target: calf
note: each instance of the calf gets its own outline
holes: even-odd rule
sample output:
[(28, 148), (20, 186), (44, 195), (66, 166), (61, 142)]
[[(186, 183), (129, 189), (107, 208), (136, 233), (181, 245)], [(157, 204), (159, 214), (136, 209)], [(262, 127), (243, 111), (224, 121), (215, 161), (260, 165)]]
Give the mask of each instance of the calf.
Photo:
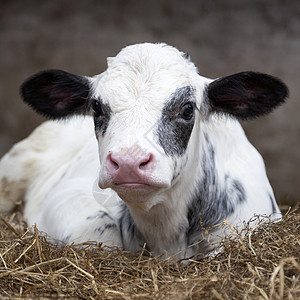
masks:
[[(238, 121), (251, 119), (267, 113), (283, 102), (288, 93), (286, 86), (279, 80), (269, 75), (252, 72), (245, 72), (212, 80), (199, 75), (196, 68), (187, 55), (170, 46), (146, 43), (126, 47), (114, 58), (109, 58), (107, 71), (93, 77), (80, 76), (57, 70), (43, 71), (28, 79), (21, 87), (21, 93), (25, 102), (38, 112), (49, 118), (62, 120), (45, 122), (26, 139), (13, 147), (11, 151), (3, 157), (0, 167), (1, 192), (0, 205), (2, 211), (10, 211), (18, 199), (25, 199), (24, 216), (28, 224), (37, 224), (38, 228), (54, 238), (69, 243), (94, 240), (110, 246), (117, 246), (127, 250), (138, 251), (145, 245), (155, 255), (162, 254), (182, 258), (207, 254), (226, 232), (220, 225), (225, 219), (233, 225), (238, 226), (252, 218), (256, 213), (280, 217), (280, 212), (274, 198), (273, 192), (266, 175), (263, 160), (256, 150), (248, 141)], [(209, 228), (210, 238), (206, 235)]]

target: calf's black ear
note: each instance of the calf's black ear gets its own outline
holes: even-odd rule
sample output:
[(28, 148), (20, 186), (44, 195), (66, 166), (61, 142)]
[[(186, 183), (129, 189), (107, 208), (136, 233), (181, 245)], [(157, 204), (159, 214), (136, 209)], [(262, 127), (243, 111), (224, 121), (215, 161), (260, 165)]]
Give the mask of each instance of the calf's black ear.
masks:
[(75, 75), (59, 70), (46, 70), (48, 71), (43, 71), (34, 75), (25, 81), (21, 87), (21, 95), (24, 101), (39, 113), (53, 119), (62, 118), (72, 115), (85, 113), (88, 107), (88, 99), (90, 91), (90, 82), (88, 78), (83, 76)]
[(285, 84), (275, 77), (265, 74), (254, 72), (243, 72), (217, 79), (208, 85), (206, 92), (211, 111), (225, 113), (232, 115), (243, 120), (254, 118), (271, 112), (274, 108), (283, 103), (288, 95), (288, 90)]

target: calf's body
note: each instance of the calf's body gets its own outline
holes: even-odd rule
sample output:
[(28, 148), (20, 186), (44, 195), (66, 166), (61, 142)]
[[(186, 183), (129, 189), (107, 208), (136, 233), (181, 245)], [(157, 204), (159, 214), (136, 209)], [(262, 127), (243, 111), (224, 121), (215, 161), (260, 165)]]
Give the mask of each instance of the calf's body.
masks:
[(200, 76), (192, 62), (185, 55), (174, 48), (163, 44), (140, 44), (125, 48), (114, 58), (108, 59), (108, 69), (103, 73), (94, 77), (83, 77), (56, 70), (44, 71), (28, 79), (22, 87), (23, 99), (39, 112), (51, 118), (65, 120), (45, 122), (27, 139), (14, 146), (3, 158), (0, 165), (0, 178), (1, 182), (0, 207), (4, 210), (10, 210), (18, 199), (25, 198), (24, 215), (28, 224), (37, 223), (39, 229), (56, 239), (69, 243), (77, 243), (92, 240), (134, 251), (140, 250), (144, 245), (156, 255), (164, 254), (182, 258), (207, 254), (227, 231), (219, 225), (225, 220), (234, 225), (240, 226), (257, 214), (270, 215), (274, 218), (281, 216), (267, 177), (262, 157), (248, 141), (237, 119), (252, 118), (267, 113), (283, 101), (287, 94), (287, 90), (283, 83), (271, 76), (259, 73), (245, 72), (214, 80)]

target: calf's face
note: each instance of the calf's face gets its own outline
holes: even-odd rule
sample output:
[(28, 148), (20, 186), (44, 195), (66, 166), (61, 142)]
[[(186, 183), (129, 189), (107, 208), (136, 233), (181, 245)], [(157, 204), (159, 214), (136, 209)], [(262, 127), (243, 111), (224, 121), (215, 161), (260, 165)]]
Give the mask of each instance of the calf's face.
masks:
[[(100, 188), (113, 188), (124, 201), (141, 204), (147, 201), (155, 193), (168, 189), (178, 180), (186, 168), (191, 175), (197, 168), (197, 154), (201, 146), (199, 141), (202, 119), (209, 119), (209, 115), (215, 113), (225, 113), (237, 118), (245, 119), (255, 117), (267, 113), (283, 101), (287, 94), (287, 87), (276, 78), (261, 73), (245, 72), (218, 79), (213, 81), (199, 75), (194, 65), (183, 53), (172, 47), (161, 44), (140, 44), (125, 48), (115, 57), (108, 60), (108, 69), (103, 73), (94, 77), (83, 77), (56, 70), (45, 71), (33, 76), (22, 85), (23, 99), (39, 112), (53, 118), (61, 118), (71, 115), (92, 112), (94, 116), (96, 134), (99, 144), (99, 155), (100, 161), (99, 184)], [(155, 200), (147, 204), (148, 208), (155, 204)]]
[[(200, 79), (193, 64), (186, 60), (181, 53), (173, 48), (169, 49), (159, 48), (160, 52), (154, 56), (149, 49), (132, 49), (130, 47), (111, 60), (107, 71), (93, 79), (93, 100), (92, 107), (94, 111), (95, 129), (99, 144), (100, 167), (99, 184), (101, 188), (114, 188), (125, 201), (148, 201), (147, 195), (151, 195), (159, 190), (170, 188), (174, 180), (187, 162), (187, 148), (194, 143), (190, 142), (195, 122), (199, 123), (199, 110), (203, 97), (196, 97), (195, 84), (202, 92), (206, 78)], [(136, 51), (133, 56), (132, 51)], [(161, 60), (162, 55), (165, 59)]]

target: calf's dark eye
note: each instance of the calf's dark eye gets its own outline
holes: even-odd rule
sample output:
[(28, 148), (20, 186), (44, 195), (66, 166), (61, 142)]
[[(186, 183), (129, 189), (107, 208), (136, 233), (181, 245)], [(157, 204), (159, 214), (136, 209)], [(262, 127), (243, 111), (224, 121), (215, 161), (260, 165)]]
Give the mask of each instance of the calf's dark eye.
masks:
[(182, 119), (187, 120), (191, 120), (194, 114), (194, 107), (192, 103), (186, 103), (182, 108), (180, 115)]
[(94, 112), (95, 116), (100, 116), (102, 112), (102, 110), (100, 102), (96, 100), (93, 100), (92, 108)]

